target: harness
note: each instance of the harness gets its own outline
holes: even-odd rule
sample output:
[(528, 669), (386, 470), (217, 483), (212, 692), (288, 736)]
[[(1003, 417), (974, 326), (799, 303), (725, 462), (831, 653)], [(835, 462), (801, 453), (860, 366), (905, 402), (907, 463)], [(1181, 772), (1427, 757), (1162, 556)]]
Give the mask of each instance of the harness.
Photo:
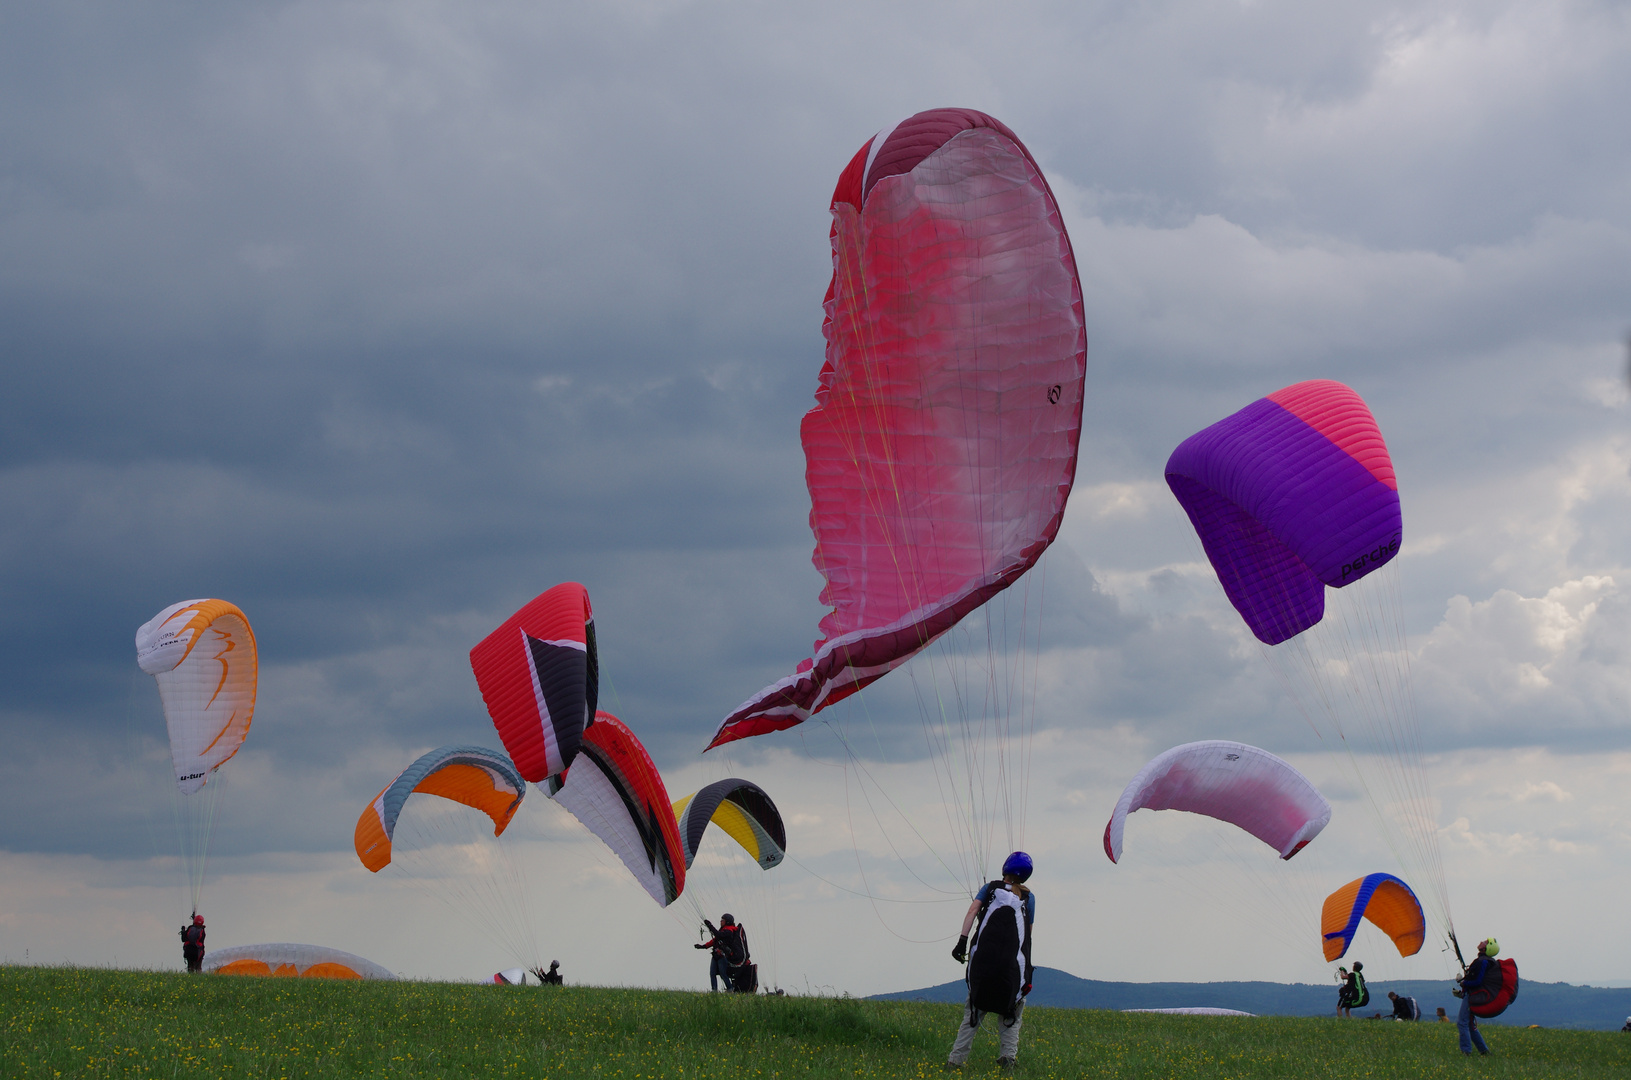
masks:
[(1013, 1024), (1030, 973), (1026, 949), (1030, 929), (1022, 899), (999, 881), (988, 887), (988, 894), (977, 914), (976, 928), (970, 943), (968, 966), (965, 980), (969, 990), (968, 1005), (979, 1012), (994, 1012), (1003, 1016), (1006, 1023)]

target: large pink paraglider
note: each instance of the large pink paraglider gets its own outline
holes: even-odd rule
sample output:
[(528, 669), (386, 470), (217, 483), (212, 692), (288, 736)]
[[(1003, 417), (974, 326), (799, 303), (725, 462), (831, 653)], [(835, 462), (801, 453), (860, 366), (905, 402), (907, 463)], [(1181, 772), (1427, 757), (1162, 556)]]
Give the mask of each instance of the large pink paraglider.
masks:
[(1275, 849), (1285, 860), (1294, 856), (1328, 824), (1333, 810), (1327, 801), (1297, 769), (1271, 753), (1243, 743), (1217, 740), (1187, 743), (1164, 752), (1146, 765), (1127, 785), (1105, 829), (1104, 848), (1112, 862), (1120, 862), (1126, 816), (1139, 809), (1188, 811), (1212, 817), (1239, 827)]
[(792, 675), (760, 692), (725, 719), (709, 746), (792, 726), (901, 665), (1026, 572), (1054, 539), (1073, 480), (1081, 421), (1086, 352), (1082, 299), (1073, 253), (1056, 202), (1034, 159), (1007, 126), (973, 109), (939, 109), (918, 114), (868, 140), (843, 171), (831, 202), (833, 275), (825, 303), (826, 359), (813, 408), (802, 421), (816, 566), (827, 582), (820, 599), (831, 606), (813, 655)]

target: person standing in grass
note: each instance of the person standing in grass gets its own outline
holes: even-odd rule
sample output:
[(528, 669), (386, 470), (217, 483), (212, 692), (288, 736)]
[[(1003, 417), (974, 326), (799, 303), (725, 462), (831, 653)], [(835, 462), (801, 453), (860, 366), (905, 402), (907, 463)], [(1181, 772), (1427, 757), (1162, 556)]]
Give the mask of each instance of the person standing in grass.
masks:
[(179, 932), (183, 943), (183, 954), (188, 973), (200, 973), (205, 951), (206, 928), (203, 918), (195, 912), (192, 917), (191, 923), (183, 926)]
[(742, 971), (732, 969), (742, 969), (748, 962), (749, 952), (744, 929), (735, 922), (732, 914), (722, 914), (720, 926), (716, 929), (710, 921), (704, 919), (704, 926), (714, 935), (708, 942), (696, 944), (695, 948), (712, 950), (710, 973), (711, 990), (719, 990), (719, 981), (723, 979), (727, 993), (735, 989), (735, 980)]
[(970, 1054), (976, 1032), (986, 1014), (995, 1013), (999, 1020), (1000, 1067), (1012, 1067), (1016, 1062), (1025, 998), (1031, 990), (1035, 970), (1031, 958), (1035, 895), (1025, 884), (1033, 872), (1033, 861), (1027, 853), (1017, 850), (1004, 861), (1002, 880), (987, 883), (977, 893), (964, 918), (960, 936), (951, 954), (956, 961), (969, 965), (965, 978), (970, 991), (964, 1017), (946, 1064), (946, 1069), (960, 1069)]
[(1482, 1037), (1476, 1019), (1472, 1014), (1469, 992), (1482, 987), (1488, 967), (1493, 963), (1492, 957), (1499, 953), (1499, 946), (1492, 937), (1480, 942), (1474, 961), (1468, 966), (1459, 983), (1452, 993), (1461, 1000), (1457, 1021), (1460, 1051), (1470, 1056), (1475, 1045), (1480, 1055), (1488, 1056), (1489, 1050)]
[(1351, 1008), (1362, 1007), (1369, 1003), (1370, 997), (1362, 972), (1363, 962), (1355, 961), (1351, 972), (1345, 967), (1338, 968), (1342, 982), (1337, 1005), (1337, 1012), (1340, 1017), (1351, 1017)]

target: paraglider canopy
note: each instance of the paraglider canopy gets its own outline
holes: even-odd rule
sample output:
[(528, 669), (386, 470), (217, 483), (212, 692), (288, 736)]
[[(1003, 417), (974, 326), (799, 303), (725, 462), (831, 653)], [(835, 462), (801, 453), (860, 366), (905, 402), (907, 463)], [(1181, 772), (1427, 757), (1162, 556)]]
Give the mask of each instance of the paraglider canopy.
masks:
[(598, 662), (592, 613), (586, 588), (571, 582), (552, 587), (519, 610), (470, 651), (470, 662), (491, 719), (520, 775), (537, 784), (562, 773), (571, 765), (586, 728), (594, 720), (598, 696)]
[(258, 674), (258, 658), (254, 634), (243, 612), (233, 603), (217, 599), (198, 599), (170, 605), (138, 629), (135, 640), (139, 667), (156, 679), (163, 702), (177, 787), (181, 793), (191, 795), (204, 787), (210, 775), (235, 754), (246, 739), (254, 713)]
[(203, 962), (203, 971), (214, 974), (286, 977), (393, 980), (396, 976), (386, 968), (354, 954), (321, 946), (291, 943), (271, 943), (223, 948), (210, 953)]
[(823, 636), (796, 672), (756, 694), (723, 721), (709, 746), (793, 726), (901, 665), (1022, 576), (1054, 540), (1072, 484), (1081, 424), (1086, 347), (1082, 299), (1073, 252), (1054, 196), (1028, 150), (1004, 124), (973, 109), (936, 109), (914, 115), (866, 142), (843, 171), (831, 200), (833, 274), (825, 304), (826, 358), (813, 407), (801, 425), (815, 545), (813, 562), (826, 581), (820, 600), (833, 608), (819, 623)]
[(555, 799), (614, 852), (656, 902), (666, 907), (684, 891), (686, 862), (672, 805), (662, 780), (647, 751), (625, 724), (602, 710), (585, 734), (574, 764), (550, 794)]
[(1385, 442), (1368, 407), (1352, 389), (1332, 380), (1312, 380), (1281, 389), (1183, 441), (1166, 465), (1166, 481), (1188, 515), (1228, 597), (1255, 636), (1269, 646), (1281, 643), (1318, 623), (1324, 616), (1324, 585), (1341, 588), (1358, 581), (1391, 560), (1399, 549), (1402, 528), (1397, 483)]
[(1112, 862), (1120, 862), (1126, 816), (1140, 809), (1187, 811), (1202, 814), (1237, 826), (1277, 850), (1284, 860), (1293, 857), (1330, 822), (1331, 806), (1298, 770), (1274, 754), (1239, 742), (1212, 740), (1181, 745), (1162, 753), (1146, 765), (1127, 785), (1104, 831), (1104, 849)]
[(1390, 874), (1377, 872), (1353, 881), (1336, 890), (1323, 902), (1321, 919), (1324, 956), (1328, 962), (1337, 960), (1345, 954), (1362, 918), (1370, 921), (1390, 937), (1402, 956), (1413, 956), (1423, 945), (1426, 930), (1423, 909), (1413, 890), (1402, 880)]
[(687, 869), (691, 869), (708, 824), (716, 825), (730, 836), (765, 870), (780, 864), (785, 855), (786, 835), (781, 816), (775, 805), (761, 788), (745, 780), (729, 778), (709, 785), (675, 803), (674, 808)]
[(388, 784), (360, 815), (354, 834), (354, 846), (360, 860), (373, 873), (390, 864), (396, 823), (410, 794), (436, 795), (486, 814), (493, 821), (495, 837), (503, 834), (524, 798), (526, 785), (507, 757), (479, 746), (443, 747), (423, 755)]

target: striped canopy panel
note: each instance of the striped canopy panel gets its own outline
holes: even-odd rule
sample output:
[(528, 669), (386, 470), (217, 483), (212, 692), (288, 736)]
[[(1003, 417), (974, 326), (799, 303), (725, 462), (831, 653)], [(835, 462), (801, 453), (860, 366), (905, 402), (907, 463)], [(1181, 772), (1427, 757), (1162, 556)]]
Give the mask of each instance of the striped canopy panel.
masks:
[(833, 275), (825, 302), (826, 358), (812, 408), (802, 422), (816, 567), (827, 582), (820, 599), (832, 609), (820, 622), (821, 639), (795, 673), (758, 693), (723, 721), (710, 746), (795, 725), (908, 660), (1031, 568), (1056, 535), (1073, 479), (1081, 424), (1086, 353), (1082, 298), (1073, 253), (1057, 204), (1035, 160), (1006, 125), (973, 109), (938, 109), (918, 114), (868, 140), (841, 174), (831, 203)]
[(1166, 466), (1166, 480), (1187, 513), (1230, 601), (1259, 640), (1275, 646), (1318, 623), (1324, 614), (1324, 586), (1345, 587), (1387, 563), (1399, 550), (1402, 526), (1396, 479), (1385, 442), (1367, 406), (1351, 388), (1331, 380), (1312, 380), (1279, 390), (1185, 440), (1172, 454)]
[(470, 651), (470, 662), (492, 721), (519, 773), (535, 784), (560, 775), (570, 766), (587, 726), (593, 722), (598, 698), (598, 665), (592, 611), (586, 589), (578, 583), (561, 583), (532, 600)]

